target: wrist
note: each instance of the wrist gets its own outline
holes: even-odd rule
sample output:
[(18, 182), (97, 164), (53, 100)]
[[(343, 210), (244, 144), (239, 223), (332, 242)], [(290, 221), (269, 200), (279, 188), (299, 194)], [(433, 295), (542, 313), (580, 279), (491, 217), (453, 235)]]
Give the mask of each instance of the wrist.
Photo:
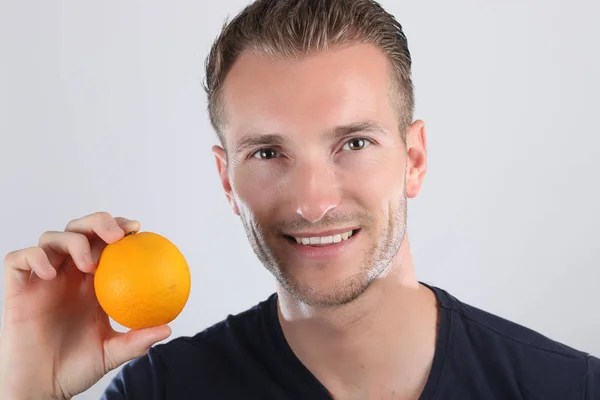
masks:
[(0, 399), (21, 400), (71, 400), (69, 399), (61, 399), (57, 397), (48, 395), (45, 396), (34, 393), (32, 391), (26, 392), (14, 390), (10, 390), (8, 387), (6, 391), (4, 387), (0, 391)]
[(67, 400), (51, 394), (36, 392), (35, 385), (24, 385), (20, 382), (16, 382), (10, 373), (7, 374), (6, 368), (3, 364), (0, 368), (1, 372), (0, 373), (0, 399), (21, 400)]

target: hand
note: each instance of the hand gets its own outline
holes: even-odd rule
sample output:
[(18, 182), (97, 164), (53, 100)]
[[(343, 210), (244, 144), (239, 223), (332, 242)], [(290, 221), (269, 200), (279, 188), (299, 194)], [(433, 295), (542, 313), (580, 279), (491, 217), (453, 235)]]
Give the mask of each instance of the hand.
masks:
[(167, 325), (122, 333), (113, 330), (107, 316), (99, 305), (94, 291), (93, 276), (100, 254), (106, 245), (122, 239), (125, 234), (140, 229), (139, 222), (112, 216), (106, 213), (97, 213), (70, 221), (63, 232), (46, 232), (40, 237), (38, 246), (14, 251), (5, 256), (5, 294), (2, 327), (0, 334), (0, 399), (68, 399), (92, 386), (109, 371), (134, 358), (144, 355), (153, 344), (168, 337), (172, 332)]

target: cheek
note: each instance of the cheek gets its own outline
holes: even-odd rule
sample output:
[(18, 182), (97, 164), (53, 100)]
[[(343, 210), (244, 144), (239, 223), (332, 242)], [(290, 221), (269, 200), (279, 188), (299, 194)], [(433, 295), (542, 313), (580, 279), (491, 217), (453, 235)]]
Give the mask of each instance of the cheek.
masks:
[(397, 191), (402, 189), (404, 185), (404, 178), (405, 168), (401, 158), (397, 155), (385, 154), (385, 152), (377, 151), (367, 155), (351, 154), (347, 155), (340, 163), (341, 176), (343, 176), (343, 187), (350, 189), (354, 193), (358, 193), (360, 198), (367, 198), (379, 203), (384, 202)]
[(238, 199), (251, 209), (252, 212), (258, 216), (268, 213), (275, 205), (276, 202), (283, 192), (280, 168), (268, 168), (261, 166), (257, 168), (240, 168), (235, 171), (232, 177), (232, 187), (235, 194)]

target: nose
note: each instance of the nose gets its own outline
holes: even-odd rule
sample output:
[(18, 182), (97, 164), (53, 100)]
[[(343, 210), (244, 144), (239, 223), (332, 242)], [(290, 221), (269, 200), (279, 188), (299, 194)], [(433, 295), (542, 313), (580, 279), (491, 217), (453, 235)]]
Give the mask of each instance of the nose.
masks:
[(327, 212), (333, 209), (339, 205), (341, 198), (339, 188), (334, 171), (323, 163), (305, 163), (297, 166), (293, 174), (290, 194), (295, 211), (304, 218), (312, 223), (316, 222), (325, 216)]

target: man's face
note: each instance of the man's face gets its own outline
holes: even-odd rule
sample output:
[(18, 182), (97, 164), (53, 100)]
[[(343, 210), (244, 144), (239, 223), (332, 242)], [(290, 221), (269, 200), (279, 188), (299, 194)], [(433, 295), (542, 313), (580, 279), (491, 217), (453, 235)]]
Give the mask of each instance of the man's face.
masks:
[[(283, 61), (259, 55), (243, 54), (227, 76), (223, 92), (226, 117), (224, 132), (227, 154), (218, 145), (214, 149), (222, 183), (235, 212), (239, 214), (254, 252), (290, 294), (309, 305), (326, 306), (345, 304), (360, 295), (390, 264), (403, 242), (406, 227), (407, 151), (398, 128), (398, 116), (389, 96), (391, 83), (387, 59), (375, 46), (357, 45), (341, 50), (324, 52), (299, 61)], [(409, 198), (419, 190), (412, 185), (409, 189)]]

